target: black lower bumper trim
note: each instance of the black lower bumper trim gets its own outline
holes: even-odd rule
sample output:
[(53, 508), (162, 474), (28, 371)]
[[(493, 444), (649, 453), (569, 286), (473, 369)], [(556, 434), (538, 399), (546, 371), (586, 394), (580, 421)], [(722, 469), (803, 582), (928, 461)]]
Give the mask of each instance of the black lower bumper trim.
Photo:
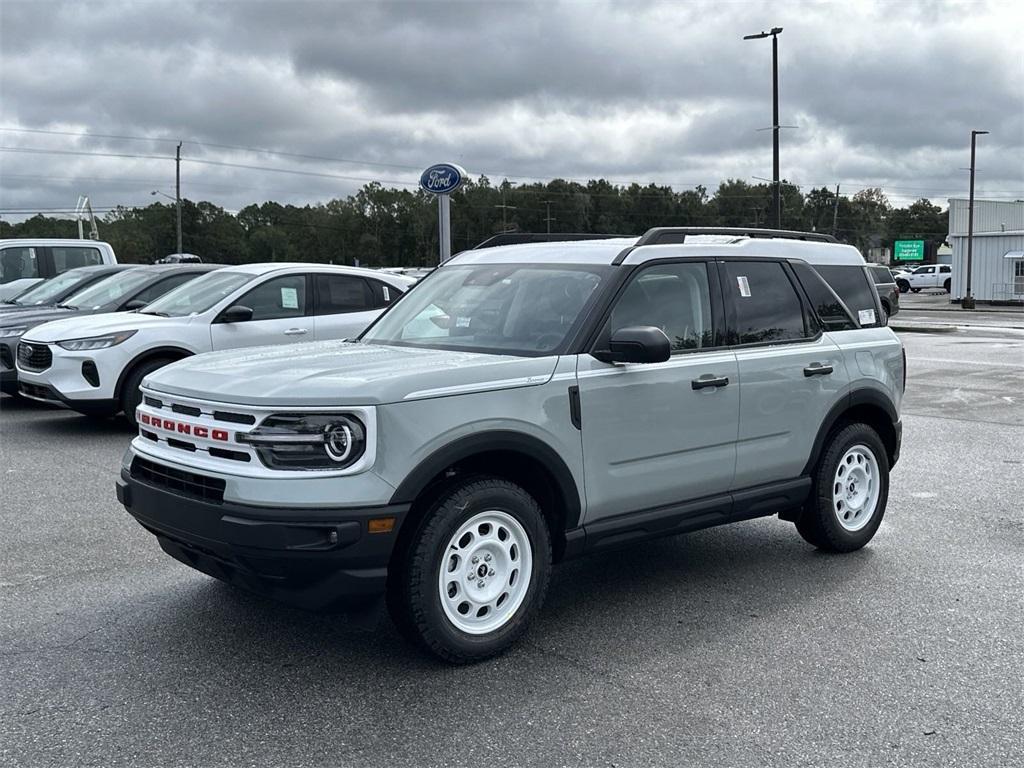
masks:
[[(117, 484), (117, 497), (129, 513), (158, 539), (163, 550), (182, 563), (214, 577), (295, 606), (311, 610), (345, 610), (375, 601), (385, 590), (387, 566), (401, 524), (410, 505), (393, 505), (363, 508), (309, 509), (277, 509), (228, 503), (214, 503), (175, 494), (139, 480), (124, 470)], [(394, 529), (388, 533), (368, 533), (369, 519), (395, 517)]]
[(120, 408), (119, 402), (115, 399), (75, 399), (67, 398), (51, 386), (21, 381), (17, 391), (24, 396), (33, 399), (67, 407), (85, 415), (104, 417), (116, 415)]

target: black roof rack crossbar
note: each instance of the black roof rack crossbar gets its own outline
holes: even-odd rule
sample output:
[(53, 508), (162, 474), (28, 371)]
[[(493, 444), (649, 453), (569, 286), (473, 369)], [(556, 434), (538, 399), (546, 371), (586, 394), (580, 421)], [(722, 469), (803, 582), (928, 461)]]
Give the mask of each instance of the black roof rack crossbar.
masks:
[(645, 232), (637, 242), (636, 246), (659, 244), (679, 244), (684, 242), (687, 236), (694, 235), (729, 235), (738, 237), (761, 238), (766, 238), (770, 239), (779, 238), (831, 243), (838, 243), (837, 239), (831, 235), (822, 233), (754, 228), (708, 227), (656, 227)]
[(507, 232), (494, 235), (475, 246), (473, 250), (500, 246), (533, 243), (552, 242), (562, 242), (606, 239), (627, 237), (634, 237), (630, 235), (581, 233), (540, 233), (518, 232)]

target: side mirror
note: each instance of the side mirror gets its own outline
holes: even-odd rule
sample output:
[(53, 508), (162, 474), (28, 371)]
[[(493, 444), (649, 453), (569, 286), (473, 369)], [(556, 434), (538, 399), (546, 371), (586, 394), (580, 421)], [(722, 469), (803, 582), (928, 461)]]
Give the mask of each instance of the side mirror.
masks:
[(128, 302), (123, 305), (123, 311), (134, 311), (146, 306), (148, 302), (144, 300), (139, 299), (135, 299)]
[(603, 362), (638, 363), (651, 363), (664, 362), (671, 357), (671, 347), (669, 339), (661, 329), (651, 326), (634, 326), (619, 329), (613, 332), (608, 343), (608, 349), (594, 352), (593, 356)]
[(220, 316), (219, 322), (226, 323), (230, 323), (245, 322), (251, 320), (253, 313), (253, 309), (242, 305), (232, 305), (223, 311)]

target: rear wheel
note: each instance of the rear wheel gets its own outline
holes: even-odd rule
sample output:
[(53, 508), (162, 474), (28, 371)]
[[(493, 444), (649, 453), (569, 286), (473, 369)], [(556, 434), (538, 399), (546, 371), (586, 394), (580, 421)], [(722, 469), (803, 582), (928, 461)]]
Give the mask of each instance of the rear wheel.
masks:
[(161, 357), (147, 360), (136, 365), (124, 380), (120, 401), (124, 416), (131, 426), (137, 427), (136, 410), (142, 399), (140, 388), (142, 380), (150, 373), (172, 362), (172, 358)]
[(862, 547), (870, 541), (879, 527), (886, 507), (889, 481), (889, 466), (886, 451), (877, 433), (865, 423), (848, 424), (834, 433), (824, 451), (815, 472), (812, 495), (796, 525), (801, 536), (816, 547), (830, 552), (850, 552)]
[(479, 477), (455, 486), (434, 504), (389, 572), (388, 607), (401, 633), (434, 654), (452, 663), (467, 663), (479, 661), (502, 652), (517, 640), (540, 609), (547, 587), (551, 566), (551, 542), (546, 522), (536, 501), (521, 487), (499, 478)]
[(897, 282), (897, 286), (900, 293), (905, 293), (909, 291), (910, 287), (909, 283), (905, 280), (900, 280)]
[(887, 300), (882, 300), (881, 305), (887, 319), (891, 315), (891, 311), (890, 306)]
[(946, 293), (950, 293), (951, 289), (951, 281), (948, 277), (943, 283), (943, 287)]

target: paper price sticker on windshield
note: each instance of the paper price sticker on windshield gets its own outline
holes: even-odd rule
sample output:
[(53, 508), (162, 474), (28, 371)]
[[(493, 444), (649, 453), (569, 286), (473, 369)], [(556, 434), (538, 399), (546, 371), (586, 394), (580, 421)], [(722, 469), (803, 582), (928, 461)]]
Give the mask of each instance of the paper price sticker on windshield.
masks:
[(876, 315), (874, 309), (868, 309), (866, 310), (859, 310), (858, 315), (859, 322), (862, 326), (876, 323)]
[(281, 304), (284, 309), (298, 309), (298, 297), (296, 288), (283, 287), (280, 289), (281, 295)]
[(747, 276), (737, 276), (737, 283), (741, 297), (751, 297), (751, 293)]

